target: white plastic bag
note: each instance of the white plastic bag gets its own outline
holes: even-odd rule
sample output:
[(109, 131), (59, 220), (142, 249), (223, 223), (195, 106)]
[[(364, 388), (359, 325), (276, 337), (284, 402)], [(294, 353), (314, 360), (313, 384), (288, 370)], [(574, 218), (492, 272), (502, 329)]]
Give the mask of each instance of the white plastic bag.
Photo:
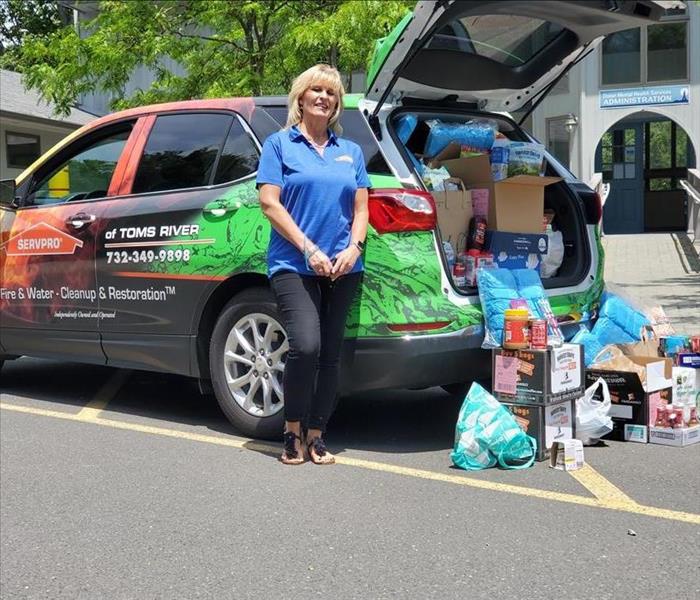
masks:
[(558, 231), (548, 232), (548, 250), (546, 254), (542, 255), (542, 261), (540, 267), (540, 274), (542, 278), (549, 278), (555, 276), (563, 261), (565, 249), (563, 239), (562, 232)]
[[(576, 438), (582, 441), (585, 446), (595, 444), (600, 438), (613, 431), (613, 422), (610, 416), (611, 402), (609, 390), (607, 384), (602, 378), (598, 378), (592, 385), (587, 388), (583, 397), (579, 398), (576, 402)], [(604, 401), (600, 402), (594, 399), (595, 392), (600, 387)]]

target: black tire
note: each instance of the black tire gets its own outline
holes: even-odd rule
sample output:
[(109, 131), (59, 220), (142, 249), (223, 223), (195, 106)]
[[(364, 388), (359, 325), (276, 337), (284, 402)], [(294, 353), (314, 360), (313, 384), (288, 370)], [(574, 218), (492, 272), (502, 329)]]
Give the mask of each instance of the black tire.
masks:
[[(241, 368), (242, 372), (253, 372), (253, 367), (226, 366), (224, 359), (224, 354), (227, 340), (234, 326), (248, 315), (261, 314), (272, 318), (281, 326), (282, 322), (272, 292), (264, 288), (252, 288), (241, 292), (232, 298), (219, 315), (212, 334), (209, 352), (209, 365), (212, 384), (216, 398), (222, 410), (230, 422), (244, 435), (262, 439), (279, 439), (283, 433), (284, 417), (283, 403), (281, 401), (274, 403), (275, 413), (268, 416), (256, 416), (241, 406), (234, 395), (226, 380), (227, 373), (233, 378), (233, 370)], [(277, 370), (276, 382), (281, 390), (281, 373)], [(268, 377), (274, 377), (273, 373), (268, 373)], [(282, 330), (286, 342), (286, 332)], [(261, 390), (254, 395), (262, 394)], [(274, 398), (280, 399), (273, 393)]]
[(441, 388), (456, 399), (463, 399), (466, 395), (469, 388), (472, 382), (464, 382), (462, 383), (457, 383), (442, 385)]

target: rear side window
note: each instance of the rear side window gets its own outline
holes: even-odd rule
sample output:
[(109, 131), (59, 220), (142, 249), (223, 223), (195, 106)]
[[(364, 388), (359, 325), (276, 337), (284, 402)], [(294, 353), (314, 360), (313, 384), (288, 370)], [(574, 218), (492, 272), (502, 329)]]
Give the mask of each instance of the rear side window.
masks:
[(217, 166), (213, 183), (218, 184), (236, 180), (251, 174), (257, 171), (259, 154), (257, 148), (251, 138), (237, 119), (232, 123)]
[(213, 175), (217, 157), (224, 143), (226, 135), (234, 120), (233, 115), (200, 113), (164, 115), (158, 117), (150, 134), (135, 177), (132, 193), (140, 193), (198, 187), (209, 185)]
[(343, 132), (342, 136), (353, 141), (361, 147), (365, 160), (367, 172), (375, 174), (392, 174), (383, 156), (380, 151), (379, 147), (366, 119), (358, 110), (346, 110), (342, 112), (340, 123), (343, 128)]
[[(341, 116), (340, 123), (343, 129), (342, 137), (357, 143), (362, 149), (368, 173), (379, 174), (392, 174), (380, 150), (376, 140), (365, 118), (357, 109), (345, 109)], [(288, 108), (280, 106), (266, 106), (265, 111), (269, 114), (283, 127), (286, 122)]]

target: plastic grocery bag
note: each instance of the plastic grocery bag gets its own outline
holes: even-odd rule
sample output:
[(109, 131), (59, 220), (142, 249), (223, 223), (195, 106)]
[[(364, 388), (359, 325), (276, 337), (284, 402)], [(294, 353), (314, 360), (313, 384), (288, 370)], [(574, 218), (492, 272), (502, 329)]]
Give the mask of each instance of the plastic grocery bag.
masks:
[(480, 385), (473, 383), (461, 407), (455, 431), (455, 440), (451, 458), (454, 465), (467, 470), (479, 470), (491, 467), (497, 464), (507, 469), (522, 469), (533, 465), (536, 453), (536, 441), (522, 430), (509, 411)]
[[(602, 378), (598, 378), (592, 385), (587, 388), (583, 397), (576, 400), (576, 438), (582, 441), (584, 445), (595, 444), (600, 438), (613, 431), (613, 422), (610, 416), (611, 404), (610, 395), (607, 384)], [(601, 391), (603, 400), (598, 402), (594, 397), (599, 387)]]
[(547, 253), (543, 254), (540, 269), (540, 274), (542, 278), (549, 278), (555, 276), (564, 259), (565, 248), (561, 231), (548, 232), (548, 246)]

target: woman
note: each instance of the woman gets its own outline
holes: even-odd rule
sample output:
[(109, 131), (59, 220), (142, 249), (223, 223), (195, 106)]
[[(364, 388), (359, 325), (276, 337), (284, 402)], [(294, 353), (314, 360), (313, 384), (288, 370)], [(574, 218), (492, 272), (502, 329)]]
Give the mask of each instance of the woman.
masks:
[[(339, 136), (344, 89), (338, 71), (327, 65), (319, 64), (302, 73), (293, 82), (288, 101), (288, 115), (286, 127), (268, 138), (263, 147), (257, 178), (262, 210), (273, 226), (268, 251), (268, 274), (288, 336), (289, 347), (283, 382), (285, 409), (284, 449), (280, 459), (284, 464), (301, 464), (304, 460), (304, 445), (310, 459), (317, 464), (330, 464), (335, 462), (322, 437), (334, 406), (338, 381), (340, 353), (348, 311), (361, 279), (363, 267), (361, 258), (368, 222), (368, 189), (370, 185), (360, 146)], [(302, 441), (302, 425), (306, 428), (306, 438)]]

